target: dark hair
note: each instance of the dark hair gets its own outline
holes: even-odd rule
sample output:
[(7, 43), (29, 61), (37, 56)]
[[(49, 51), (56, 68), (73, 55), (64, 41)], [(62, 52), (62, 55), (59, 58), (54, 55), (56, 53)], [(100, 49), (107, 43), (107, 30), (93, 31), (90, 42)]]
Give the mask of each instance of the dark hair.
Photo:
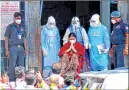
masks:
[(52, 73), (56, 74), (60, 74), (61, 69), (58, 69), (52, 68)]
[(72, 81), (65, 81), (65, 83), (68, 87), (69, 86), (72, 84)]
[(37, 77), (33, 74), (35, 73), (27, 72), (25, 76), (25, 80), (27, 84), (27, 85), (31, 85), (35, 84), (36, 78)]
[(22, 13), (18, 12), (15, 12), (14, 14), (14, 18), (19, 17), (17, 16), (22, 16)]
[(61, 68), (61, 64), (59, 63), (54, 63), (52, 66), (52, 73), (56, 74), (60, 74)]
[(72, 32), (72, 33), (69, 34), (69, 38), (72, 36), (76, 38), (76, 34)]
[(64, 76), (64, 80), (66, 85), (70, 86), (72, 84), (72, 80), (74, 80), (74, 77), (72, 76)]

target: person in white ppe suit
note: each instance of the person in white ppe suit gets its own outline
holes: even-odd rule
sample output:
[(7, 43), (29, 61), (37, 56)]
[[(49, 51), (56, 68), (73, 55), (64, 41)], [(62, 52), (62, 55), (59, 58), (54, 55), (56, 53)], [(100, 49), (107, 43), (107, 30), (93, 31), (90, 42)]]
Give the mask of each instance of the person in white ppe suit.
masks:
[[(63, 44), (67, 43), (68, 41), (68, 35), (72, 32), (76, 34), (77, 40), (78, 42), (82, 44), (85, 48), (86, 49), (88, 49), (88, 45), (89, 39), (88, 41), (88, 36), (85, 29), (80, 25), (80, 22), (78, 17), (73, 17), (71, 21), (71, 26), (70, 24), (69, 29), (68, 27), (63, 38)], [(89, 59), (88, 58), (88, 55), (86, 51), (85, 53), (85, 58)], [(83, 71), (86, 71), (86, 69), (87, 68), (83, 67)], [(85, 66), (85, 65), (84, 64), (84, 66)]]
[(90, 44), (89, 43), (90, 50), (89, 48), (90, 54), (90, 62), (91, 70), (93, 71), (97, 71), (108, 70), (108, 53), (110, 46), (110, 40), (108, 31), (107, 27), (106, 27), (102, 24), (101, 24), (100, 20), (100, 16), (97, 14), (95, 14), (91, 17), (90, 22), (90, 27), (88, 31), (89, 42)]
[(44, 78), (45, 78), (49, 77), (51, 72), (52, 66), (53, 64), (59, 62), (58, 51), (59, 53), (60, 45), (60, 37), (58, 28), (56, 26), (56, 22), (54, 17), (53, 16), (49, 16), (51, 17), (48, 17), (48, 20), (46, 25), (43, 25), (41, 32), (41, 45), (43, 53), (43, 74)]

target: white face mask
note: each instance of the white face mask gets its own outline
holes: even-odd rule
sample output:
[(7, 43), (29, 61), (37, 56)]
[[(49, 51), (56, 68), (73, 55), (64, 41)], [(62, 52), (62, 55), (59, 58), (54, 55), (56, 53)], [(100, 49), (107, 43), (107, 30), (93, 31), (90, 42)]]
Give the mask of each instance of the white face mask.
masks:
[(78, 24), (73, 24), (73, 28), (75, 29), (79, 28), (80, 24), (81, 23), (76, 23)]
[(17, 20), (14, 21), (18, 24), (21, 24), (21, 19)]
[(90, 26), (93, 27), (94, 25), (94, 23), (92, 22), (90, 22)]
[(111, 19), (111, 21), (114, 25), (116, 22), (116, 20)]
[(101, 25), (100, 20), (100, 16), (97, 14), (95, 14), (91, 17), (90, 22), (90, 26), (93, 27), (99, 27)]
[(71, 23), (74, 29), (78, 29), (76, 28), (80, 27), (80, 22), (78, 17), (73, 17)]
[(70, 43), (73, 44), (77, 41), (75, 40), (70, 40)]
[(48, 27), (51, 29), (55, 28), (55, 25), (49, 25)]
[(46, 24), (49, 29), (54, 29), (56, 26), (56, 22), (54, 17), (52, 16), (48, 17), (48, 19), (47, 24)]
[(101, 26), (99, 25), (101, 24), (96, 21), (92, 22), (90, 22), (90, 26), (92, 27), (96, 27)]

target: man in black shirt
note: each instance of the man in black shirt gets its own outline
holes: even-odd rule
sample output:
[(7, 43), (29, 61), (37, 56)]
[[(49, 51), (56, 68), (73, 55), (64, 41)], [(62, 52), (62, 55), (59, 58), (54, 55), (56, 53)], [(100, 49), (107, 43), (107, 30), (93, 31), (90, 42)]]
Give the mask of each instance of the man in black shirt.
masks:
[(15, 79), (15, 68), (16, 64), (18, 66), (24, 66), (24, 56), (27, 52), (26, 43), (26, 33), (24, 28), (23, 25), (21, 25), (22, 14), (19, 12), (15, 12), (14, 15), (14, 22), (8, 25), (6, 29), (5, 36), (4, 34), (5, 38), (5, 44), (6, 54), (9, 59), (9, 67), (8, 72), (10, 79), (10, 81), (14, 81)]

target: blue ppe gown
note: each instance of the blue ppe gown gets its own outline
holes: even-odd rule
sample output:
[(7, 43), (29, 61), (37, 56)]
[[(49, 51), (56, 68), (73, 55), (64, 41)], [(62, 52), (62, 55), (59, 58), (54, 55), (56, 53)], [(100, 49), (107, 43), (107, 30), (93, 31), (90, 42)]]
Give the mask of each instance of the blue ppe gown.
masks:
[(90, 62), (91, 70), (94, 71), (98, 71), (107, 70), (108, 68), (108, 52), (106, 53), (99, 54), (99, 52), (97, 46), (98, 45), (102, 44), (106, 46), (106, 48), (108, 48), (109, 50), (110, 46), (110, 41), (109, 34), (107, 28), (103, 25), (101, 24), (100, 26), (96, 27), (90, 27), (88, 32), (89, 42), (91, 45), (91, 49), (89, 50), (90, 52)]
[[(52, 66), (52, 64), (59, 62), (59, 58), (58, 54), (60, 47), (60, 37), (59, 32), (56, 26), (54, 29), (49, 29), (45, 24), (42, 28), (41, 33), (41, 41), (42, 51), (44, 47), (47, 53), (47, 56), (43, 56), (43, 71), (45, 71), (45, 69), (48, 70), (46, 73), (43, 74), (51, 73), (48, 71), (51, 70)], [(47, 77), (49, 76), (45, 75), (43, 76)]]

